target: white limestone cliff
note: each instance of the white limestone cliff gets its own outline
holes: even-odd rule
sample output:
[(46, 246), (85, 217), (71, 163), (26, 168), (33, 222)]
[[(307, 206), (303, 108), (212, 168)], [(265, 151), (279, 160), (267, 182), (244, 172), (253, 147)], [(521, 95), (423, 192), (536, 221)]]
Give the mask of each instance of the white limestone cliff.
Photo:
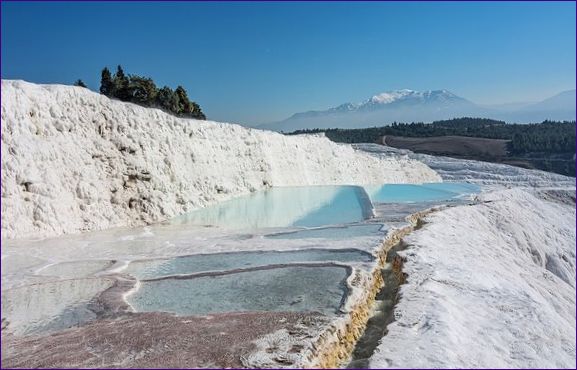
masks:
[(2, 238), (45, 237), (122, 226), (133, 226), (161, 221), (217, 201), (275, 186), (319, 185), (326, 184), (415, 183), (440, 181), (438, 174), (422, 163), (402, 155), (392, 158), (380, 158), (317, 136), (285, 136), (271, 132), (245, 128), (238, 125), (178, 118), (158, 110), (113, 100), (84, 88), (59, 85), (38, 85), (22, 81), (2, 80)]

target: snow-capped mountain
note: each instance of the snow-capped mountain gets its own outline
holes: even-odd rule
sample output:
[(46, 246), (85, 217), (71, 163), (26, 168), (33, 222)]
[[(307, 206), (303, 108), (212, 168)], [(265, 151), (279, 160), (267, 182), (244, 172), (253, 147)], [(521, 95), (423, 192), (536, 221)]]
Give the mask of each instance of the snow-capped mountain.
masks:
[(309, 111), (295, 114), (285, 120), (259, 126), (259, 128), (288, 132), (301, 129), (324, 128), (357, 128), (386, 125), (395, 122), (430, 122), (437, 120), (468, 116), (498, 119), (517, 123), (538, 122), (546, 119), (561, 120), (575, 120), (575, 90), (567, 91), (538, 103), (521, 105), (507, 109), (500, 109), (481, 106), (445, 90), (436, 90), (418, 91), (407, 89), (382, 92), (360, 103), (345, 103), (327, 110)]
[(359, 106), (362, 108), (380, 108), (385, 106), (389, 106), (405, 104), (445, 104), (466, 103), (473, 104), (466, 100), (446, 90), (430, 90), (421, 92), (408, 89), (404, 89), (381, 93), (372, 97)]
[(335, 107), (320, 111), (311, 111), (295, 114), (284, 121), (263, 125), (258, 128), (289, 132), (299, 129), (314, 128), (327, 128), (331, 127), (350, 128), (366, 127), (391, 123), (395, 121), (401, 122), (412, 121), (427, 121), (434, 119), (450, 118), (461, 115), (467, 112), (482, 110), (473, 103), (446, 90), (438, 90), (418, 91), (406, 89), (383, 92), (373, 96), (360, 103), (345, 103)]
[(434, 106), (438, 106), (439, 109), (446, 108), (456, 105), (474, 105), (474, 104), (446, 90), (430, 90), (421, 92), (407, 89), (384, 92), (376, 95), (360, 103), (345, 103), (338, 106), (321, 111), (310, 111), (301, 113), (297, 113), (290, 117), (289, 120), (323, 116), (344, 113), (367, 112), (383, 109), (396, 109), (406, 107), (413, 107), (421, 105)]

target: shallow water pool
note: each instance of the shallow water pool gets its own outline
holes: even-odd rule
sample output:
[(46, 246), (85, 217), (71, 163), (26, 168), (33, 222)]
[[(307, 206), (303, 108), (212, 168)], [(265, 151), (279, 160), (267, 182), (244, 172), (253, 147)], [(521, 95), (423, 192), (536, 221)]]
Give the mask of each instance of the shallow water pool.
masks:
[(465, 183), (431, 183), (422, 185), (404, 184), (389, 184), (374, 186), (364, 186), (371, 200), (377, 203), (399, 203), (437, 201), (454, 199), (469, 194), (474, 194), (479, 192), (480, 188), (476, 185)]
[(49, 331), (59, 330), (89, 321), (96, 317), (95, 313), (88, 309), (89, 302), (93, 297), (114, 285), (114, 280), (103, 278), (84, 278), (48, 282), (30, 285), (2, 291), (1, 305), (3, 324), (7, 323), (9, 331), (18, 335), (38, 333)]
[(157, 311), (174, 313), (180, 315), (187, 315), (250, 311), (313, 311), (331, 315), (337, 314), (346, 294), (345, 282), (348, 272), (346, 268), (338, 266), (317, 266), (313, 267), (292, 266), (286, 267), (235, 273), (215, 276), (207, 276), (188, 279), (169, 279), (141, 282), (138, 290), (126, 299), (137, 312), (152, 312)]
[(371, 254), (355, 249), (330, 250), (326, 249), (307, 249), (292, 251), (267, 251), (207, 254), (195, 255), (166, 259), (134, 261), (129, 264), (125, 272), (139, 279), (152, 279), (175, 275), (182, 275), (213, 271), (225, 271), (251, 268), (259, 266), (276, 265), (294, 263), (326, 262), (330, 261), (339, 262), (368, 262), (374, 259)]
[(355, 186), (308, 186), (306, 187), (279, 187), (223, 202), (206, 208), (200, 209), (174, 219), (172, 223), (188, 223), (198, 225), (216, 225), (233, 229), (253, 229), (279, 227), (311, 227), (358, 222), (372, 216), (372, 205), (363, 188)]

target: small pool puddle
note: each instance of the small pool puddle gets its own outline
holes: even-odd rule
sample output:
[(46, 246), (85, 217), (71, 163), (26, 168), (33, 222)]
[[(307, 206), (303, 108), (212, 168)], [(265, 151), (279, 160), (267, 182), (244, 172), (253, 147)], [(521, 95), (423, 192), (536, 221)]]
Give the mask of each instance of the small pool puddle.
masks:
[(64, 329), (68, 327), (82, 324), (95, 318), (95, 314), (88, 308), (91, 298), (111, 287), (114, 283), (113, 279), (97, 278), (83, 278), (48, 282), (25, 286), (3, 291), (2, 296), (2, 315), (3, 327), (7, 327), (8, 331), (16, 335), (36, 334)]
[(401, 184), (388, 184), (376, 186), (364, 186), (367, 192), (374, 203), (411, 203), (449, 200), (480, 192), (480, 188), (476, 185), (465, 183), (428, 183), (423, 185)]
[(349, 273), (348, 267), (334, 266), (288, 266), (222, 275), (201, 277), (190, 279), (166, 279), (151, 281), (140, 281), (140, 288), (126, 298), (128, 302), (137, 312), (152, 312), (157, 311), (174, 313), (180, 315), (201, 315), (213, 313), (253, 311), (311, 311), (331, 315), (337, 314), (347, 294), (346, 279)]

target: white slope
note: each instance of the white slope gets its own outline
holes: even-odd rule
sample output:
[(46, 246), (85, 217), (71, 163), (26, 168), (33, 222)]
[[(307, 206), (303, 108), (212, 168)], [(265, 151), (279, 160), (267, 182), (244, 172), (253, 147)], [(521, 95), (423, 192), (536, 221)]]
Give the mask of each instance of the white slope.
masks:
[(121, 226), (130, 226), (160, 221), (218, 201), (273, 186), (337, 184), (412, 183), (439, 181), (440, 177), (424, 164), (401, 155), (383, 159), (354, 150), (351, 146), (334, 144), (324, 137), (288, 137), (275, 133), (245, 128), (237, 125), (177, 118), (161, 111), (113, 100), (83, 88), (58, 85), (38, 85), (20, 81), (2, 80), (2, 238), (42, 237)]
[(353, 144), (354, 148), (365, 151), (384, 158), (391, 156), (406, 155), (410, 158), (423, 162), (438, 173), (444, 181), (455, 182), (467, 182), (482, 185), (486, 188), (521, 187), (576, 187), (576, 178), (539, 170), (533, 170), (502, 164), (429, 155), (414, 153), (405, 149), (401, 149), (375, 144)]
[(382, 340), (370, 362), (370, 367), (434, 368), (576, 368), (575, 269), (575, 188), (563, 191), (510, 189), (481, 195), (482, 204), (452, 208), (431, 215), (425, 227), (406, 238), (410, 246), (402, 253), (407, 259), (403, 269), (408, 275), (408, 281), (401, 289), (401, 299), (395, 310), (395, 321), (388, 326), (388, 333)]

